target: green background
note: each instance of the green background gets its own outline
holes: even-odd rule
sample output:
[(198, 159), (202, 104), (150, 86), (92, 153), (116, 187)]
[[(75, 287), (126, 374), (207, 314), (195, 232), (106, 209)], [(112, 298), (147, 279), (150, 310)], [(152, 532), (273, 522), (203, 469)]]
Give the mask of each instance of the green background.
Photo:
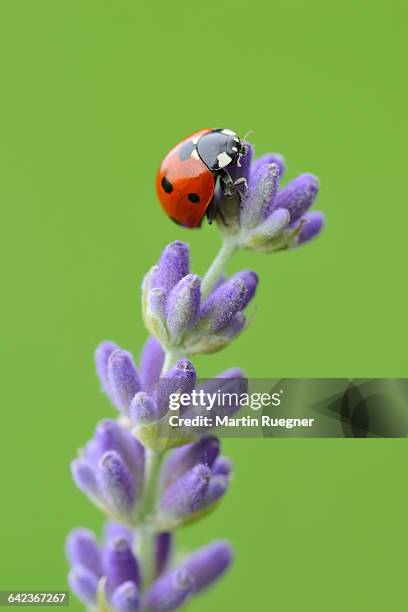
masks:
[[(190, 242), (194, 272), (203, 273), (219, 245), (217, 229), (182, 230), (166, 219), (155, 200), (155, 169), (167, 150), (188, 133), (207, 126), (227, 126), (242, 134), (251, 129), (257, 152), (280, 151), (287, 157), (288, 179), (305, 170), (317, 174), (322, 181), (317, 206), (328, 215), (327, 229), (319, 239), (298, 251), (269, 256), (246, 252), (233, 259), (230, 270), (252, 267), (261, 275), (256, 316), (248, 331), (225, 352), (195, 360), (200, 376), (210, 376), (231, 365), (241, 365), (251, 377), (406, 376), (406, 192), (407, 92), (402, 83), (406, 70), (406, 3), (397, 1), (267, 1), (143, 2), (116, 0), (2, 0), (0, 10), (1, 106), (1, 241), (2, 282), (0, 351), (2, 364), (0, 589), (65, 589), (64, 536), (73, 525), (101, 528), (102, 517), (72, 485), (68, 463), (90, 435), (97, 419), (115, 414), (99, 390), (93, 367), (93, 349), (102, 338), (112, 338), (137, 355), (145, 338), (139, 307), (139, 287), (143, 273), (155, 262), (164, 245), (177, 238)], [(230, 538), (237, 554), (233, 569), (219, 585), (192, 605), (192, 610), (270, 610), (288, 611), (406, 610), (408, 449), (404, 440), (255, 440), (226, 440), (225, 449), (236, 465), (232, 490), (217, 513), (180, 534), (179, 546), (188, 549), (219, 537)], [(71, 609), (81, 609), (72, 596)]]

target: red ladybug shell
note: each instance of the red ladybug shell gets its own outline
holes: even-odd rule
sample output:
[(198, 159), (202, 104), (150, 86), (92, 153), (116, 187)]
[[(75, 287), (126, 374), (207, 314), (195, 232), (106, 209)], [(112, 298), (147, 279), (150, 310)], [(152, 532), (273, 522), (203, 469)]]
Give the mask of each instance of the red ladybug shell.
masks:
[(165, 212), (176, 222), (191, 229), (199, 226), (207, 208), (213, 198), (215, 183), (213, 174), (201, 159), (190, 155), (179, 155), (188, 147), (188, 143), (196, 143), (201, 136), (210, 132), (210, 129), (205, 129), (191, 135), (173, 148), (164, 159), (157, 173), (156, 186), (158, 198)]

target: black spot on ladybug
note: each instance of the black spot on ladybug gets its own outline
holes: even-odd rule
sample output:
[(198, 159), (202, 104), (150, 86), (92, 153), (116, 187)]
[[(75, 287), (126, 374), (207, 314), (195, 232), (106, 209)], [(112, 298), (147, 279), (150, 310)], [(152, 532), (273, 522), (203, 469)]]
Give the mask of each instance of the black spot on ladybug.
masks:
[(179, 157), (181, 161), (185, 161), (186, 160), (190, 157), (193, 150), (194, 150), (195, 146), (192, 140), (188, 140), (181, 145), (179, 149)]
[(194, 193), (189, 193), (187, 197), (193, 203), (198, 203), (200, 200), (200, 198), (198, 194)]
[(163, 177), (161, 181), (161, 184), (164, 191), (168, 194), (172, 193), (173, 189), (173, 187), (166, 177)]

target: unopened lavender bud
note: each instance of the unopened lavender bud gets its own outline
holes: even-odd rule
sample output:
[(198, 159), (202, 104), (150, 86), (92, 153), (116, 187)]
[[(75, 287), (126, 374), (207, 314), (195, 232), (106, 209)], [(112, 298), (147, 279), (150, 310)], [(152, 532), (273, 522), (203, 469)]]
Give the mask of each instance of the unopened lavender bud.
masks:
[(158, 287), (150, 290), (147, 299), (147, 307), (144, 315), (145, 323), (150, 332), (164, 345), (167, 345), (169, 340), (166, 324), (166, 311), (167, 295), (163, 288)]
[(116, 451), (109, 451), (103, 455), (99, 463), (99, 473), (100, 487), (106, 502), (113, 511), (118, 514), (127, 513), (132, 509), (135, 503), (136, 497), (135, 485), (129, 470), (121, 456)]
[(100, 494), (99, 488), (94, 470), (90, 463), (87, 460), (80, 458), (71, 461), (71, 471), (74, 481), (78, 488), (91, 498), (97, 498)]
[(220, 475), (223, 476), (230, 476), (232, 469), (232, 464), (230, 460), (226, 457), (219, 457), (215, 462), (212, 468), (212, 477)]
[(97, 347), (95, 353), (95, 362), (97, 374), (99, 378), (103, 391), (111, 398), (111, 389), (108, 377), (108, 361), (110, 356), (113, 352), (119, 348), (115, 342), (107, 340), (100, 343)]
[(264, 164), (256, 171), (251, 180), (247, 196), (242, 205), (240, 212), (240, 223), (243, 228), (253, 228), (261, 222), (272, 208), (279, 185), (279, 167), (274, 164)]
[(314, 211), (304, 215), (303, 219), (306, 221), (303, 226), (298, 236), (297, 242), (299, 245), (311, 240), (319, 234), (322, 230), (324, 226), (325, 218), (323, 214), (319, 211)]
[(166, 303), (167, 299), (166, 294), (162, 288), (152, 288), (148, 295), (148, 307), (151, 313), (157, 317), (160, 321), (164, 322), (166, 317)]
[(185, 276), (189, 273), (189, 251), (187, 245), (179, 241), (176, 241), (169, 244), (164, 250), (160, 258), (157, 271), (152, 286), (161, 288), (167, 293)]
[(131, 355), (127, 352), (122, 350), (118, 350), (109, 355), (108, 374), (111, 387), (115, 398), (116, 404), (121, 411), (126, 413), (134, 396), (141, 388), (140, 380)]
[(219, 440), (215, 437), (209, 436), (203, 438), (195, 443), (182, 446), (173, 450), (170, 455), (165, 464), (162, 471), (162, 486), (164, 489), (181, 476), (193, 468), (196, 464), (202, 464), (211, 469), (219, 453), (220, 447)]
[(229, 484), (229, 478), (224, 475), (213, 475), (211, 478), (208, 489), (205, 501), (205, 506), (209, 506), (217, 501), (227, 492)]
[(173, 537), (170, 532), (164, 532), (157, 535), (155, 541), (155, 575), (158, 576), (163, 573), (166, 569), (169, 563), (171, 555), (172, 549)]
[(147, 592), (145, 599), (145, 607), (148, 612), (168, 612), (179, 608), (193, 591), (194, 585), (194, 581), (187, 571), (179, 568), (171, 572), (156, 580)]
[(118, 539), (116, 540), (110, 540), (105, 548), (104, 555), (104, 566), (107, 583), (106, 581), (107, 592), (111, 593), (123, 583), (128, 581), (133, 582), (140, 588), (141, 578), (139, 564), (129, 545), (128, 539)]
[(109, 542), (111, 540), (125, 539), (128, 543), (130, 548), (134, 547), (133, 546), (134, 540), (134, 532), (122, 524), (114, 521), (107, 521), (105, 524), (103, 533), (105, 542)]
[(190, 394), (195, 387), (196, 379), (196, 373), (193, 364), (187, 359), (181, 359), (176, 362), (175, 366), (160, 379), (157, 390), (157, 405), (160, 418), (168, 412), (170, 397), (173, 394)]
[(122, 452), (123, 442), (121, 427), (118, 422), (112, 419), (104, 419), (96, 427), (93, 439), (88, 444), (86, 448), (86, 456), (96, 465), (104, 453), (111, 450)]
[(195, 512), (204, 504), (210, 481), (211, 471), (208, 467), (200, 464), (179, 478), (168, 487), (163, 494), (160, 506), (160, 510), (163, 517), (173, 518), (175, 519), (185, 517)]
[(145, 343), (143, 349), (140, 361), (140, 375), (142, 387), (144, 389), (150, 389), (157, 381), (160, 375), (164, 360), (164, 352), (159, 341), (155, 337), (150, 336)]
[(201, 315), (196, 328), (201, 332), (214, 333), (226, 326), (237, 312), (241, 311), (247, 302), (247, 295), (248, 291), (245, 282), (241, 279), (235, 279), (227, 282), (207, 298), (203, 305)]
[(201, 293), (201, 282), (199, 277), (195, 275), (189, 274), (179, 281), (172, 290), (169, 296), (167, 311), (167, 326), (173, 343), (177, 343), (188, 330), (193, 326), (197, 319), (199, 314)]
[(187, 558), (182, 567), (186, 570), (188, 574), (192, 576), (194, 580), (194, 592), (198, 592), (208, 587), (226, 571), (232, 560), (232, 550), (229, 544), (224, 541), (216, 541), (202, 548)]
[(313, 175), (305, 173), (297, 177), (282, 189), (276, 196), (274, 204), (274, 208), (283, 208), (287, 209), (290, 215), (290, 219), (291, 223), (301, 218), (304, 213), (308, 210), (315, 200), (319, 190), (319, 181), (317, 177)]
[(77, 565), (72, 567), (68, 576), (68, 581), (70, 588), (81, 601), (87, 605), (95, 604), (98, 585), (98, 578), (92, 571), (81, 565)]
[(130, 406), (129, 412), (132, 423), (137, 426), (152, 423), (158, 420), (158, 411), (156, 403), (146, 392), (138, 392), (133, 399)]
[(240, 280), (244, 282), (246, 287), (247, 291), (244, 302), (243, 308), (245, 308), (255, 295), (259, 279), (257, 274), (251, 270), (244, 270), (237, 273), (233, 276), (231, 280)]
[(123, 446), (122, 455), (123, 458), (132, 475), (136, 488), (136, 493), (141, 490), (144, 476), (145, 456), (145, 451), (141, 442), (132, 435), (131, 431), (124, 427), (122, 427)]
[(71, 531), (66, 540), (66, 554), (69, 561), (72, 566), (77, 565), (81, 565), (94, 573), (99, 578), (102, 574), (102, 560), (100, 548), (92, 531), (84, 528), (79, 528)]
[(251, 176), (255, 176), (255, 175), (259, 168), (265, 164), (275, 164), (278, 166), (280, 179), (283, 177), (285, 170), (285, 164), (284, 157), (277, 153), (267, 153), (255, 159), (251, 167)]
[(284, 208), (278, 208), (273, 212), (261, 223), (248, 234), (243, 244), (246, 247), (262, 251), (269, 251), (268, 247), (273, 251), (274, 240), (288, 225), (290, 221), (290, 214), (288, 210)]
[(141, 606), (141, 599), (138, 587), (135, 582), (127, 581), (116, 588), (111, 597), (111, 603), (114, 610), (118, 612), (137, 612)]
[(218, 331), (220, 336), (226, 340), (227, 345), (230, 341), (241, 333), (245, 327), (247, 323), (247, 318), (243, 312), (238, 312), (225, 327)]

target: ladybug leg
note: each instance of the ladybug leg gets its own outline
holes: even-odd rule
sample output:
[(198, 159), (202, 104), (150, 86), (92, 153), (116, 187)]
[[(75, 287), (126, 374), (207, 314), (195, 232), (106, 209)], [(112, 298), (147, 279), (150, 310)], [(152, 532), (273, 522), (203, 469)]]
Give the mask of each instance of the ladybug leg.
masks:
[(217, 211), (219, 214), (219, 210), (214, 200), (214, 198), (209, 205), (206, 211), (206, 214), (208, 222), (211, 225), (216, 217), (217, 215)]
[(239, 178), (234, 181), (229, 173), (226, 169), (222, 169), (220, 173), (220, 183), (223, 194), (225, 197), (230, 198), (238, 196), (241, 202), (243, 200), (246, 194), (247, 190), (247, 180), (243, 177)]

